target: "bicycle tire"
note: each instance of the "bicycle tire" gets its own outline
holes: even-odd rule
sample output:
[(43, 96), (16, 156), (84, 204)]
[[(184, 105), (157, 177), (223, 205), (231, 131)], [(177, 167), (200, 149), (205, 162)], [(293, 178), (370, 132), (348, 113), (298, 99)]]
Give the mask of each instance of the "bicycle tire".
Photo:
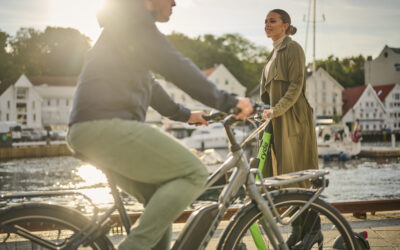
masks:
[[(73, 234), (89, 224), (90, 222), (87, 218), (74, 209), (69, 208), (53, 204), (30, 203), (7, 207), (1, 210), (0, 211), (0, 224), (4, 224), (11, 227), (18, 226), (43, 239), (45, 239), (57, 244), (62, 242)], [(0, 249), (48, 249), (16, 234), (5, 232), (5, 230), (0, 229)], [(85, 249), (102, 250), (113, 249), (112, 243), (109, 240), (105, 235), (97, 236), (88, 246), (81, 246), (77, 249)]]
[[(320, 249), (325, 248), (330, 249), (334, 249), (333, 244), (336, 238), (342, 237), (345, 245), (340, 247), (340, 249), (357, 249), (356, 242), (351, 228), (349, 224), (337, 210), (333, 206), (318, 198), (312, 203), (307, 211), (311, 214), (310, 211), (317, 212), (320, 218), (322, 238), (323, 242), (315, 242), (312, 247), (303, 247), (307, 249)], [(258, 249), (249, 231), (250, 226), (254, 223), (260, 223), (261, 212), (255, 203), (250, 203), (242, 208), (228, 225), (220, 239), (217, 249), (226, 250), (231, 250)], [(282, 190), (273, 192), (273, 200), (279, 212), (281, 213), (291, 206), (300, 207), (309, 201), (313, 194), (312, 192), (304, 190)], [(279, 229), (283, 236), (285, 241), (287, 241), (292, 230), (290, 225), (285, 226), (278, 223)], [(262, 227), (258, 226), (267, 249), (273, 249)], [(302, 249), (301, 240), (297, 242), (295, 249)], [(314, 225), (311, 221), (307, 220), (308, 225)], [(315, 234), (317, 238), (321, 239), (319, 234)]]

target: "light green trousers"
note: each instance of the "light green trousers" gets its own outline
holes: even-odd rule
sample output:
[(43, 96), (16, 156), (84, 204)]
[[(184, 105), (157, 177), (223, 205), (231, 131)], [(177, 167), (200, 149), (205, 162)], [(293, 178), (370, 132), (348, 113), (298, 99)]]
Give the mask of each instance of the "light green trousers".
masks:
[(102, 169), (111, 170), (119, 187), (136, 198), (145, 206), (145, 210), (138, 223), (134, 225), (131, 232), (125, 240), (117, 248), (121, 250), (151, 249), (164, 250), (170, 248), (172, 229), (172, 223), (202, 192), (208, 173), (203, 163), (183, 145), (173, 137), (157, 128), (141, 122), (116, 119), (77, 123), (70, 127), (67, 137), (68, 144), (72, 149), (88, 158), (92, 164)]

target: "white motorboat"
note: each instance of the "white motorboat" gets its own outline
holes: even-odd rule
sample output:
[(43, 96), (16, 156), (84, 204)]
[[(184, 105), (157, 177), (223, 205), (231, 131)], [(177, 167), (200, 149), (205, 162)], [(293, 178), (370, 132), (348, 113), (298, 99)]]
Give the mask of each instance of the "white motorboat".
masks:
[(344, 159), (349, 158), (356, 155), (360, 153), (361, 149), (361, 143), (359, 139), (357, 142), (353, 141), (352, 136), (347, 126), (340, 124), (333, 124), (331, 125), (321, 125), (316, 127), (317, 142), (318, 148), (318, 155), (323, 157), (338, 156)]
[[(191, 136), (181, 139), (184, 144), (190, 148), (200, 149), (202, 150), (211, 148), (215, 149), (222, 148), (228, 148), (228, 141), (224, 127), (221, 123), (213, 123), (206, 127), (202, 126), (197, 128), (192, 132)], [(234, 130), (235, 136), (238, 142), (242, 142), (246, 138), (246, 134), (242, 129), (236, 128)]]

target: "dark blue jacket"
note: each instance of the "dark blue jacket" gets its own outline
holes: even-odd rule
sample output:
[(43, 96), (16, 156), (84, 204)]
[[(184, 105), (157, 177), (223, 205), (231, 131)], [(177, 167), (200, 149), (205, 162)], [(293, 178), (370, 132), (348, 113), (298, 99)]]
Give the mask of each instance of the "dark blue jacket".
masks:
[(237, 104), (237, 99), (226, 92), (218, 90), (213, 83), (207, 80), (199, 68), (174, 48), (164, 35), (160, 33), (154, 22), (154, 18), (141, 6), (133, 6), (138, 9), (128, 11), (122, 8), (110, 12), (102, 33), (95, 45), (88, 53), (87, 58), (79, 78), (69, 123), (71, 125), (78, 122), (117, 118), (144, 121), (148, 106), (152, 107), (162, 115), (177, 121), (188, 121), (191, 111), (174, 102), (155, 80), (150, 72), (158, 73), (197, 100), (206, 105), (226, 112)]

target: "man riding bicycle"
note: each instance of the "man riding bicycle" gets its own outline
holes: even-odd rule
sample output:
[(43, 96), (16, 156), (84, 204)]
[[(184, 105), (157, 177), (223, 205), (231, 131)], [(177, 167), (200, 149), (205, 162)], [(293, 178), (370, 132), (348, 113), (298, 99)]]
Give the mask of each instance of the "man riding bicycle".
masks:
[(138, 199), (145, 207), (144, 213), (127, 238), (119, 245), (119, 249), (169, 249), (172, 227), (172, 223), (181, 213), (200, 193), (208, 175), (205, 165), (193, 154), (173, 137), (160, 130), (144, 123), (147, 107), (151, 106), (161, 114), (173, 120), (207, 125), (200, 112), (191, 111), (173, 101), (151, 75), (150, 71), (160, 74), (194, 98), (211, 107), (224, 111), (237, 107), (242, 111), (236, 115), (236, 119), (245, 119), (253, 110), (248, 98), (238, 98), (216, 88), (192, 62), (180, 54), (157, 29), (155, 22), (167, 22), (175, 5), (175, 0), (108, 0), (105, 7), (98, 15), (98, 20), (103, 29), (102, 33), (95, 45), (89, 52), (80, 76), (69, 123), (70, 127), (67, 138), (69, 146), (76, 152), (83, 155), (97, 166), (111, 172), (117, 183), (121, 188)]

